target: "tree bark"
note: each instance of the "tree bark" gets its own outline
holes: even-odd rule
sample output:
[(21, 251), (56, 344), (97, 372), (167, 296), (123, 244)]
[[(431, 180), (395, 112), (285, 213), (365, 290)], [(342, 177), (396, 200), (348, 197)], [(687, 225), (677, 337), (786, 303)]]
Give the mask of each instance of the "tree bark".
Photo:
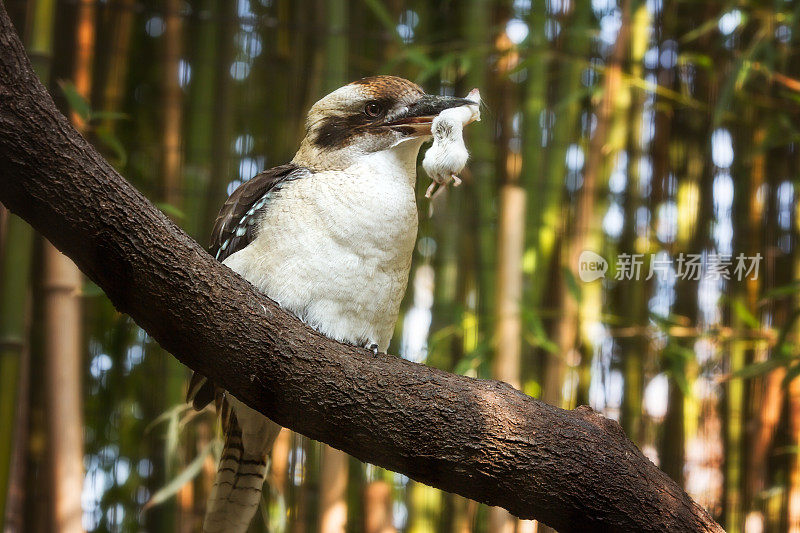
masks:
[(127, 313), (182, 362), (205, 375), (275, 421), (363, 460), (403, 473), (419, 481), (492, 505), (501, 505), (521, 518), (536, 518), (562, 531), (723, 531), (705, 511), (642, 454), (617, 425), (584, 406), (569, 412), (537, 401), (499, 381), (473, 379), (335, 342), (308, 328), (209, 255), (135, 190), (68, 124), (37, 79), (3, 8), (0, 12), (0, 201), (48, 237), (103, 289), (120, 311)]

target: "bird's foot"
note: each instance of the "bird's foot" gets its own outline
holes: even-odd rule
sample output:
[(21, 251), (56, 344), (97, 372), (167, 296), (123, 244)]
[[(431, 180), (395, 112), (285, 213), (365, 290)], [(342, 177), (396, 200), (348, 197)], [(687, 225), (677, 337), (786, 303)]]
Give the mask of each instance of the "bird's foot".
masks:
[(425, 197), (429, 199), (434, 199), (440, 195), (442, 190), (451, 184), (455, 187), (461, 186), (462, 182), (460, 177), (453, 173), (448, 178), (434, 178), (425, 193)]
[(371, 351), (372, 351), (374, 355), (378, 355), (379, 353), (379, 348), (378, 344), (374, 343), (369, 343), (364, 347), (366, 348)]
[(430, 199), (435, 191), (438, 184), (438, 182), (433, 180), (427, 189), (425, 195), (425, 197)]

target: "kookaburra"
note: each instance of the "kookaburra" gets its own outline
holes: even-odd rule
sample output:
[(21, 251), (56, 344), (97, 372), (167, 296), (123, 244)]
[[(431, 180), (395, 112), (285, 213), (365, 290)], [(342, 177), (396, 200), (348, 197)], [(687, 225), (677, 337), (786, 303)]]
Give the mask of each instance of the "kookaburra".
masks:
[[(417, 85), (399, 77), (377, 76), (359, 80), (337, 89), (314, 104), (307, 115), (305, 137), (291, 162), (260, 173), (236, 189), (222, 207), (214, 227), (210, 252), (287, 310), (323, 334), (337, 340), (385, 352), (390, 341), (408, 279), (418, 227), (418, 213), (415, 195), (417, 156), (423, 142), (431, 137), (431, 122), (442, 110), (475, 103), (461, 98), (428, 95)], [(281, 427), (219, 389), (204, 377), (194, 374), (187, 396), (199, 410), (216, 398), (222, 410), (225, 444), (203, 525), (204, 532), (245, 532), (258, 506), (266, 471), (267, 455)]]

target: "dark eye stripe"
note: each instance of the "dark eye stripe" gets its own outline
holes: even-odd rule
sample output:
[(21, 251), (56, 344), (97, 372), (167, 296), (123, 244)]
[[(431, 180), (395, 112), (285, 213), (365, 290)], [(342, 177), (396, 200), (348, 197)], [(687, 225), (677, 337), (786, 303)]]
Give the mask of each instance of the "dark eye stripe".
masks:
[[(367, 131), (371, 128), (375, 128), (379, 133), (385, 111), (379, 117), (371, 117), (366, 114), (366, 103), (358, 112), (349, 111), (348, 115), (324, 117), (319, 123), (313, 143), (320, 148), (339, 148), (348, 144), (352, 138)], [(377, 103), (383, 110), (390, 109), (395, 102), (393, 98), (387, 98), (372, 99), (369, 103)]]

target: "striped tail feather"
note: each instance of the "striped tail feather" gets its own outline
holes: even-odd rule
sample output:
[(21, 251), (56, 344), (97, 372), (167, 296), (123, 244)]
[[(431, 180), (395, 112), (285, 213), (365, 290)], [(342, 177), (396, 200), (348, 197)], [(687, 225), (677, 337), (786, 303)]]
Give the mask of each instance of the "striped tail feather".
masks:
[(245, 533), (259, 506), (264, 482), (267, 472), (267, 456), (281, 427), (227, 394), (222, 409), (225, 441), (217, 473), (206, 510), (203, 526), (203, 533)]
[(242, 443), (242, 432), (233, 418), (231, 426), (227, 434), (218, 470), (207, 506), (203, 527), (204, 533), (237, 533), (246, 531), (259, 505), (263, 485), (267, 470), (266, 461), (266, 454), (262, 451), (251, 453), (245, 450)]

